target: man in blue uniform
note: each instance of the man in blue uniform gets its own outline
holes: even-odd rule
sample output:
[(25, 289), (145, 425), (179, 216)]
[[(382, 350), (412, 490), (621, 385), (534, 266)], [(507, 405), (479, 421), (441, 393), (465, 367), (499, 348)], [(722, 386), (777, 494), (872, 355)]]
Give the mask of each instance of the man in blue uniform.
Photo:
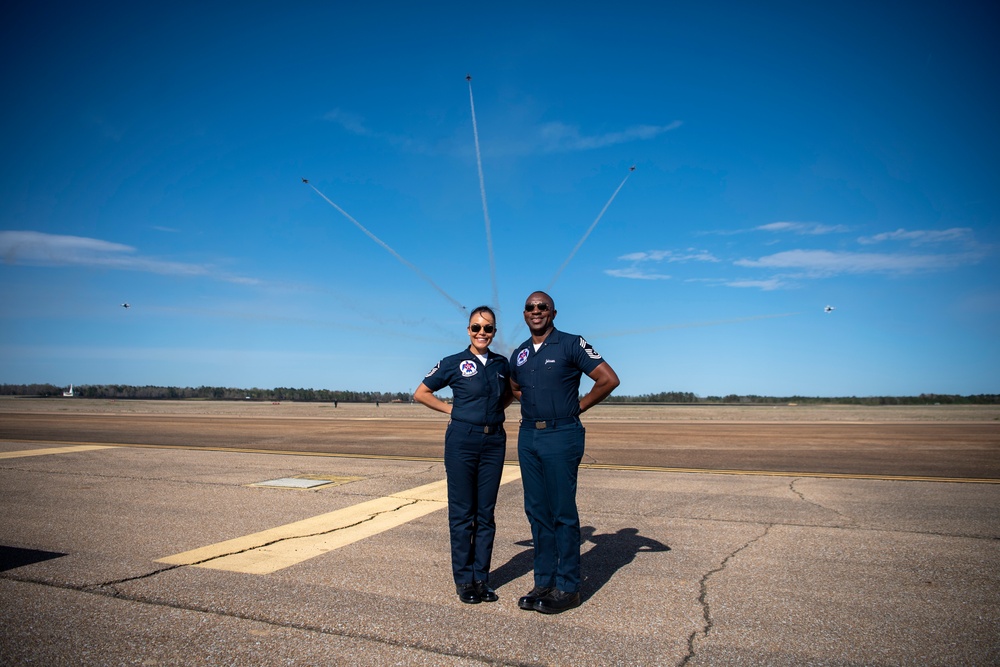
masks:
[[(577, 474), (584, 450), (585, 430), (579, 419), (580, 414), (605, 399), (620, 383), (618, 376), (583, 337), (558, 331), (553, 324), (556, 312), (552, 298), (544, 292), (533, 292), (526, 301), (523, 314), (532, 336), (513, 352), (510, 361), (512, 389), (521, 406), (522, 419), (518, 437), (518, 453), (525, 499), (525, 509), (531, 528), (534, 547), (534, 588), (518, 601), (519, 608), (547, 613), (558, 613), (580, 605), (580, 525), (576, 502)], [(596, 383), (585, 397), (579, 398), (580, 379), (585, 372)]]

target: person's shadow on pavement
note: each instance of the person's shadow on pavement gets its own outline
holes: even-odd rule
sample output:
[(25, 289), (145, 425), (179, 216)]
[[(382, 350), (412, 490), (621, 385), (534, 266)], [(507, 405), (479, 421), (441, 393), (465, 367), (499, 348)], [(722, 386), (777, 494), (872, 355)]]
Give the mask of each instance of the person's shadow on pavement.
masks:
[[(654, 539), (641, 536), (637, 528), (623, 528), (614, 533), (597, 534), (593, 526), (583, 526), (581, 530), (581, 544), (590, 541), (595, 546), (581, 556), (581, 567), (583, 574), (581, 585), (581, 594), (584, 601), (607, 584), (618, 570), (632, 562), (639, 553), (669, 551), (670, 547)], [(517, 554), (491, 574), (490, 581), (493, 586), (498, 588), (517, 579), (533, 571), (533, 549), (529, 548)], [(532, 547), (532, 540), (516, 542), (518, 546)]]
[(595, 546), (582, 555), (581, 567), (583, 578), (581, 585), (581, 597), (585, 601), (604, 586), (619, 570), (632, 562), (639, 553), (669, 551), (670, 547), (654, 539), (641, 536), (637, 528), (623, 528), (614, 533), (597, 534), (593, 526), (583, 526), (581, 530), (581, 542), (591, 541)]

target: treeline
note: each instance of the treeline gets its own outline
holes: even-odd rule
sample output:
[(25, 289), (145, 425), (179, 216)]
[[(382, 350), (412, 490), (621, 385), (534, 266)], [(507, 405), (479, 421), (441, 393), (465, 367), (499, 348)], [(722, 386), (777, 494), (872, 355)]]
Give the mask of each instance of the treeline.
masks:
[[(73, 388), (73, 396), (81, 398), (136, 400), (230, 400), (328, 402), (349, 402), (366, 403), (402, 401), (409, 402), (411, 395), (405, 392), (368, 392), (274, 387), (275, 389), (215, 387), (179, 388), (173, 387), (119, 385), (80, 385)], [(47, 384), (16, 385), (6, 384), (0, 386), (0, 395), (49, 397), (56, 396), (61, 397), (68, 388)]]
[(700, 397), (688, 392), (664, 392), (637, 396), (612, 396), (605, 400), (610, 403), (648, 404), (730, 404), (763, 405), (792, 404), (800, 405), (833, 404), (874, 406), (887, 405), (989, 405), (1000, 404), (1000, 394), (961, 395), (931, 394), (922, 394), (915, 396), (819, 397), (799, 396), (776, 397), (753, 395), (739, 395), (731, 394), (723, 397), (715, 396)]
[[(354, 391), (298, 388), (250, 389), (219, 387), (178, 388), (173, 387), (116, 385), (81, 385), (73, 389), (74, 397), (106, 399), (232, 400), (366, 403), (410, 402), (411, 396), (408, 392), (360, 392)], [(700, 396), (690, 392), (662, 392), (635, 396), (613, 395), (607, 399), (607, 403), (630, 404), (721, 404), (769, 405), (794, 403), (800, 405), (821, 404), (868, 405), (985, 405), (1000, 404), (1000, 394), (959, 395), (937, 394), (921, 394), (917, 396), (821, 397), (796, 396), (776, 397), (754, 395)], [(29, 384), (25, 385), (1, 384), (0, 395), (19, 396), (61, 397), (67, 388), (48, 384)]]

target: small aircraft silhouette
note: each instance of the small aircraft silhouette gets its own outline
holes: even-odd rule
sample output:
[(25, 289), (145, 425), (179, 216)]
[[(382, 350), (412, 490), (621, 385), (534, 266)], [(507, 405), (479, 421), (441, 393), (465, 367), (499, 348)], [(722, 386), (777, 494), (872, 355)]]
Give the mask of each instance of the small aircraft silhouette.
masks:
[(827, 305), (824, 309), (824, 312), (829, 313), (836, 309), (832, 306)]
[(467, 74), (466, 79), (466, 80), (471, 82), (472, 79), (471, 74)]
[(122, 308), (128, 309), (131, 307), (129, 303), (125, 302), (127, 303), (124, 303), (120, 304)]
[(636, 167), (635, 165), (634, 165), (630, 167), (630, 172), (631, 172), (635, 171)]
[(308, 179), (304, 178), (301, 178), (302, 182), (307, 184), (309, 183)]

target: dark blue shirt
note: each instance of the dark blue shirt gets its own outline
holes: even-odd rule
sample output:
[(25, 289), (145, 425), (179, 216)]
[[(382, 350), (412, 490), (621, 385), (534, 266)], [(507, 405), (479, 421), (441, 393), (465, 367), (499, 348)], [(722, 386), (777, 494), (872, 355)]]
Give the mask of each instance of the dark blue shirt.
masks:
[(579, 388), (582, 374), (589, 374), (605, 361), (582, 336), (565, 333), (553, 328), (537, 352), (530, 338), (519, 346), (512, 355), (510, 361), (511, 377), (521, 390), (521, 415), (523, 420), (546, 420), (577, 416), (579, 412)]
[(422, 383), (432, 391), (437, 391), (447, 386), (451, 387), (453, 395), (451, 416), (453, 420), (479, 425), (497, 425), (504, 421), (504, 401), (510, 390), (509, 379), (509, 364), (506, 358), (489, 350), (485, 366), (467, 347), (463, 352), (443, 358), (426, 376)]

